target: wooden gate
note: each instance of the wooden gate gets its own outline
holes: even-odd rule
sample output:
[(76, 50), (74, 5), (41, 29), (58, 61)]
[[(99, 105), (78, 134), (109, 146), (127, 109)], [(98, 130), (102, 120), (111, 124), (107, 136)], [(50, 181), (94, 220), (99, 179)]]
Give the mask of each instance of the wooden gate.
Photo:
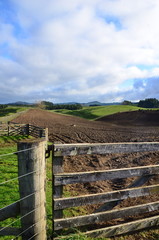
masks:
[[(159, 201), (140, 205), (123, 208), (116, 210), (112, 210), (115, 206), (119, 204), (122, 200), (137, 197), (146, 196), (159, 193), (159, 184), (154, 185), (142, 186), (153, 176), (159, 174), (159, 165), (155, 165), (135, 167), (120, 169), (99, 171), (70, 173), (63, 173), (63, 156), (70, 156), (92, 154), (124, 153), (139, 152), (146, 152), (159, 151), (159, 142), (141, 142), (139, 143), (123, 143), (91, 144), (57, 144), (53, 145), (53, 222), (54, 234), (65, 228), (73, 228), (81, 226), (92, 225), (90, 224), (105, 222), (114, 219), (137, 215), (139, 216), (144, 213), (159, 211)], [(63, 197), (63, 186), (70, 184), (92, 182), (117, 179), (129, 178), (131, 177), (138, 177), (137, 180), (126, 189), (122, 189), (117, 191), (108, 192), (71, 197)], [(97, 229), (90, 231), (86, 231), (85, 234), (93, 238), (102, 237), (111, 237), (159, 225), (159, 215), (155, 215), (155, 216), (137, 220), (113, 226)], [(100, 204), (103, 203), (96, 213), (74, 217), (67, 218), (63, 218), (63, 210), (66, 208), (81, 206), (91, 204)], [(58, 237), (54, 239), (59, 239), (62, 237)]]

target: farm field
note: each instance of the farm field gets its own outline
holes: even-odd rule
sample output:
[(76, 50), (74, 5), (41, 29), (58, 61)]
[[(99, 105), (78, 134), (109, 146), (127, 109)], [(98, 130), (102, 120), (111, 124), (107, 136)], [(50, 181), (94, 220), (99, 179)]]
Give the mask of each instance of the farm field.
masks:
[(59, 114), (37, 109), (32, 109), (14, 119), (15, 122), (20, 123), (28, 123), (49, 129), (49, 139), (51, 142), (72, 143), (82, 143), (86, 142), (90, 143), (115, 142), (154, 141), (159, 141), (159, 125), (158, 121), (159, 117), (159, 111), (152, 111), (144, 110), (121, 113), (116, 114), (99, 119), (96, 121), (91, 121), (77, 117)]
[(18, 116), (20, 114), (28, 110), (29, 109), (31, 108), (29, 107), (24, 107), (16, 106), (12, 106), (8, 105), (5, 109), (0, 109), (0, 122), (7, 122), (12, 120)]
[[(82, 143), (86, 142), (90, 143), (119, 142), (150, 142), (159, 141), (159, 111), (141, 111), (116, 114), (108, 117), (102, 118), (97, 121), (91, 121), (77, 117), (62, 115), (42, 110), (32, 109), (17, 117), (14, 121), (18, 123), (29, 123), (43, 127), (49, 127), (49, 142), (74, 143)], [(113, 169), (158, 164), (159, 152), (152, 152), (150, 153), (115, 154), (108, 154), (104, 156), (95, 155), (91, 156), (65, 157), (64, 166), (64, 171), (69, 172), (91, 171), (109, 169)], [(78, 194), (101, 193), (105, 191), (117, 190), (129, 186), (134, 180), (134, 178), (130, 179), (124, 179), (116, 181), (112, 181), (71, 185), (64, 188), (65, 195), (70, 194), (74, 195)], [(159, 197), (158, 194), (153, 196), (149, 196), (142, 198), (135, 198), (132, 200), (126, 200), (120, 203), (119, 207), (125, 207), (140, 204), (147, 203), (151, 201), (159, 201)], [(152, 240), (155, 239), (157, 240), (159, 236), (159, 230), (147, 232), (115, 239), (145, 240), (148, 239)], [(88, 205), (81, 209), (72, 209), (68, 212), (65, 212), (65, 216), (82, 214), (86, 212), (91, 213), (99, 206), (90, 206)], [(131, 216), (130, 218), (120, 219), (117, 221), (112, 221), (107, 223), (103, 223), (103, 226), (125, 222), (132, 220)], [(159, 180), (158, 177), (153, 177), (149, 182), (149, 184), (157, 184)], [(137, 215), (134, 219), (138, 219)]]
[(83, 107), (82, 109), (78, 110), (72, 110), (62, 109), (52, 111), (55, 112), (69, 115), (81, 117), (90, 120), (94, 120), (104, 116), (114, 114), (120, 112), (135, 111), (143, 108), (140, 108), (135, 106), (127, 105), (110, 105), (106, 106), (97, 106)]

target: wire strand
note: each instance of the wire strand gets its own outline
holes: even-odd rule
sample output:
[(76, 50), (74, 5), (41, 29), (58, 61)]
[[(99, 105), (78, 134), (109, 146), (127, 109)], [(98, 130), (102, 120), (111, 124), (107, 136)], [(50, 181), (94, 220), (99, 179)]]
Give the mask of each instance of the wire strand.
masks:
[(0, 232), (1, 232), (7, 228), (21, 219), (25, 217), (36, 210), (35, 208), (33, 211), (31, 211), (23, 216), (14, 221), (1, 229)]
[(40, 231), (39, 232), (35, 234), (31, 237), (28, 239), (26, 240), (30, 240), (34, 237), (38, 235), (42, 232), (44, 231), (42, 230)]
[(14, 221), (1, 229), (0, 232), (1, 232), (13, 224), (17, 222), (21, 219), (25, 217), (34, 212), (36, 212), (34, 211), (42, 206), (40, 206), (38, 207), (26, 214)]
[(34, 234), (33, 236), (28, 239), (29, 240), (34, 239), (32, 238), (36, 236), (41, 232)]
[(38, 190), (33, 193), (26, 196), (22, 198), (17, 201), (15, 201), (15, 202), (11, 204), (6, 206), (6, 207), (1, 208), (0, 211), (1, 211), (7, 207), (9, 207), (15, 204), (16, 203), (20, 202), (34, 195), (38, 192), (42, 191), (44, 189), (42, 188)]
[(18, 239), (16, 238), (22, 235), (22, 234), (26, 232), (31, 228), (36, 225), (34, 223), (33, 225), (29, 227), (16, 236), (15, 238), (11, 239), (12, 240)]
[(40, 148), (36, 146), (37, 147), (34, 147), (22, 150), (15, 152), (4, 154), (0, 155), (0, 159), (2, 157), (8, 156), (19, 153), (31, 150), (36, 148)]
[(2, 185), (9, 182), (19, 179), (20, 179), (24, 177), (25, 177), (34, 173), (40, 172), (40, 170), (36, 171), (34, 171), (20, 176), (6, 181), (1, 183), (0, 184), (1, 185)]
[(42, 218), (41, 220), (37, 222), (23, 231), (14, 238), (11, 240), (14, 240), (18, 237), (22, 235), (22, 234), (26, 232), (31, 228), (38, 224), (38, 223), (42, 221)]

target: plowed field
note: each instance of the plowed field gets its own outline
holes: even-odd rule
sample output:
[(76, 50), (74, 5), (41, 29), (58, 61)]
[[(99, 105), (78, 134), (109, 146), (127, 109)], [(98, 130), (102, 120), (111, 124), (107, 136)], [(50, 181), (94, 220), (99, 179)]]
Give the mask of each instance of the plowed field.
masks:
[(143, 111), (132, 112), (116, 114), (114, 115), (99, 119), (98, 121), (91, 121), (87, 120), (77, 117), (69, 116), (53, 113), (46, 111), (36, 109), (32, 109), (13, 120), (16, 122), (21, 123), (31, 123), (31, 124), (43, 127), (48, 127), (49, 131), (49, 140), (53, 142), (57, 141), (63, 143), (78, 143), (87, 142), (91, 143), (96, 142), (118, 142), (151, 141), (159, 141), (159, 111), (154, 112), (152, 111), (147, 114)]
[[(48, 127), (49, 131), (49, 140), (53, 142), (70, 143), (83, 143), (85, 142), (90, 143), (119, 142), (148, 142), (159, 141), (159, 111), (141, 111), (118, 114), (99, 119), (98, 121), (90, 121), (76, 117), (62, 115), (36, 109), (32, 109), (13, 120), (19, 123), (29, 123), (43, 127)], [(105, 156), (93, 155), (95, 156), (66, 157), (64, 163), (64, 170), (67, 172), (71, 172), (88, 171), (120, 168), (124, 168), (134, 166), (141, 166), (145, 165), (158, 164), (159, 160), (159, 152), (152, 152), (150, 153), (117, 154), (108, 154)], [(101, 192), (111, 190), (116, 190), (128, 187), (128, 186), (134, 182), (135, 178), (126, 179), (93, 183), (81, 184), (75, 184), (66, 188), (66, 190), (72, 191), (72, 195), (74, 193), (84, 194)], [(125, 200), (117, 207), (140, 204), (152, 201), (159, 201), (159, 196), (156, 195), (138, 198), (134, 198), (131, 200)], [(99, 206), (86, 206), (84, 209), (89, 212), (93, 212)], [(157, 184), (159, 179), (155, 176), (149, 180), (147, 184)], [(130, 221), (130, 217), (125, 219), (121, 219), (119, 222)], [(110, 223), (106, 223), (108, 226)]]

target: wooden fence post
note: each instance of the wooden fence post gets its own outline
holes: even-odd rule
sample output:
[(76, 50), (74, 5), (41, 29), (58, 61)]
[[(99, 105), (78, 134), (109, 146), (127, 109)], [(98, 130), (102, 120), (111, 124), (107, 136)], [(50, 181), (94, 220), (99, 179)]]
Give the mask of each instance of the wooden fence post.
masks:
[(8, 121), (7, 125), (8, 137), (10, 134), (10, 125), (9, 127), (10, 122)]
[(43, 129), (40, 129), (39, 132), (39, 138), (42, 138), (43, 134)]
[(29, 124), (26, 124), (25, 127), (25, 135), (29, 136)]
[(54, 146), (53, 144), (52, 157), (52, 162), (53, 160), (52, 166), (53, 170), (52, 168), (53, 178), (52, 176), (53, 180), (53, 186), (52, 184), (53, 190), (52, 188), (53, 196), (53, 205), (52, 203), (53, 208), (52, 212), (53, 220), (53, 236), (55, 232), (54, 225), (54, 219), (58, 219), (63, 217), (63, 210), (55, 210), (54, 207), (54, 199), (58, 198), (62, 198), (63, 192), (63, 187), (62, 185), (58, 186), (55, 186), (54, 181), (55, 181), (54, 176), (54, 175), (58, 173), (62, 173), (63, 171), (63, 159), (62, 155), (61, 157), (55, 157), (54, 154)]
[(45, 128), (45, 140), (48, 141), (49, 140), (48, 135), (48, 128)]
[[(45, 155), (46, 141), (39, 139), (35, 140), (23, 141), (18, 143), (18, 163), (19, 183), (20, 199), (21, 197), (20, 206), (20, 210), (22, 229), (22, 239), (25, 240), (29, 239), (38, 240), (46, 240), (46, 225), (45, 194), (45, 188), (46, 172)], [(24, 177), (19, 177), (24, 175)]]

